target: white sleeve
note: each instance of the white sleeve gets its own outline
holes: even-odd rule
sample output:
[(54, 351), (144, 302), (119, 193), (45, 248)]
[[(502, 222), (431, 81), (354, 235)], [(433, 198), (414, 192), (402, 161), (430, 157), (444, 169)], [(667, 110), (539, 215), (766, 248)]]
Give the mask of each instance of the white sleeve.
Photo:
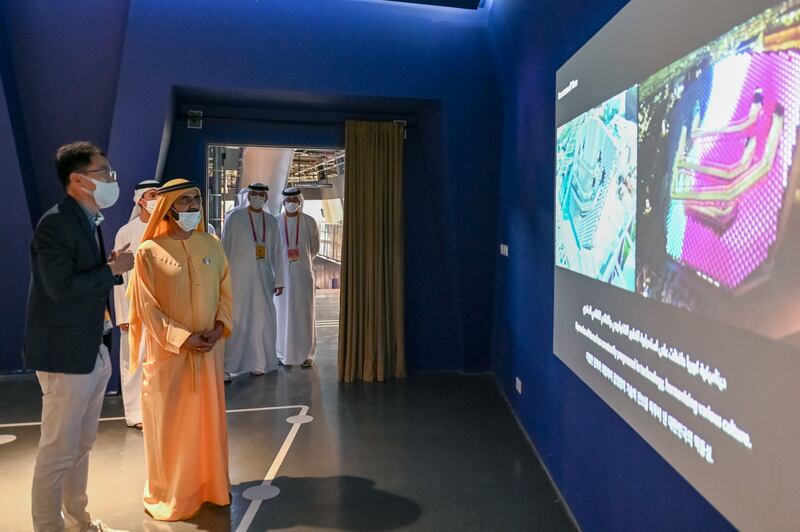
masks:
[[(130, 272), (127, 272), (122, 275), (123, 279), (123, 284), (114, 286), (113, 293), (115, 316), (115, 321), (116, 325), (128, 323), (129, 303), (126, 293), (130, 277)], [(130, 244), (130, 239), (128, 233), (128, 226), (127, 224), (120, 228), (116, 235), (115, 239), (114, 250), (121, 250), (126, 244)]]
[(320, 241), (319, 232), (316, 220), (309, 218), (311, 231), (310, 240), (310, 252), (312, 261), (318, 255), (320, 247)]
[(226, 255), (229, 261), (232, 259), (231, 254), (233, 250), (234, 231), (232, 229), (232, 223), (235, 218), (235, 215), (229, 215), (226, 219), (224, 226), (222, 228), (222, 235), (221, 242)]
[(233, 240), (233, 237), (231, 229), (230, 219), (228, 219), (225, 224), (225, 227), (222, 228), (222, 238), (220, 239), (222, 242), (222, 247), (225, 251), (225, 255), (227, 256), (229, 261), (231, 260), (231, 240)]
[(269, 228), (272, 230), (270, 255), (274, 274), (274, 287), (286, 287), (286, 252), (281, 234), (279, 223), (273, 218), (273, 223), (269, 224)]

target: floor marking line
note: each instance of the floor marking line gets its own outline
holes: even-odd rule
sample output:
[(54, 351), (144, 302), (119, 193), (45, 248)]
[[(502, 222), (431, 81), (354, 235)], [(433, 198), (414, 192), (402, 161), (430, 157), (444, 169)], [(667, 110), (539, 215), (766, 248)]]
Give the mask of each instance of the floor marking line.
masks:
[(226, 410), (226, 413), (238, 413), (249, 412), (264, 411), (277, 410), (302, 408), (308, 409), (308, 406), (302, 405), (290, 405), (288, 406), (262, 407), (235, 409)]
[[(303, 408), (308, 408), (307, 406), (299, 405), (293, 405), (289, 406), (265, 407), (260, 407), (237, 409), (226, 410), (226, 413), (240, 413), (277, 410)], [(36, 422), (26, 422), (20, 423), (0, 424), (0, 429), (7, 428), (14, 428), (40, 426), (42, 421)], [(126, 417), (108, 417), (106, 418), (100, 418), (99, 421), (124, 421)]]
[[(297, 434), (302, 423), (294, 423), (270, 468), (260, 486), (271, 485), (272, 480), (277, 476), (278, 471), (282, 464)], [(248, 532), (249, 529), (262, 502), (261, 500), (253, 500), (236, 529), (236, 532)], [(303, 416), (308, 414), (309, 406), (302, 406), (299, 415)]]
[[(306, 424), (304, 423), (293, 423), (291, 428), (281, 447), (262, 482), (260, 486), (269, 486), (275, 478), (292, 445), (301, 425)], [(226, 410), (226, 414), (293, 409), (300, 409), (298, 416), (307, 416), (309, 409), (308, 405), (293, 405), (289, 406), (259, 407)], [(262, 500), (252, 500), (245, 514), (236, 529), (236, 532), (248, 532), (249, 529), (261, 505)], [(27, 423), (0, 424), (0, 428), (8, 428), (37, 426), (41, 425), (41, 422), (31, 422)], [(110, 417), (108, 418), (100, 418), (100, 421), (124, 421), (125, 417)]]

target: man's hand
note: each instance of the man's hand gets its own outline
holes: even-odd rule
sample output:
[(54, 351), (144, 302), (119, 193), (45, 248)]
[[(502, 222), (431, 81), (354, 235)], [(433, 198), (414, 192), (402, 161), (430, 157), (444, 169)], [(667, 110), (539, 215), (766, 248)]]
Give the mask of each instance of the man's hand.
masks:
[(194, 352), (206, 353), (211, 351), (214, 347), (214, 343), (210, 343), (205, 340), (204, 335), (206, 333), (195, 333), (188, 337), (181, 348)]
[(108, 264), (112, 272), (115, 276), (123, 274), (133, 269), (134, 265), (134, 254), (129, 249), (131, 244), (126, 244), (121, 250), (112, 252), (108, 260)]
[(129, 324), (125, 323), (121, 324), (119, 324), (119, 327), (121, 331), (126, 333), (129, 332)]
[(201, 337), (208, 343), (209, 343), (213, 346), (218, 342), (222, 335), (224, 331), (224, 326), (221, 322), (217, 321), (215, 325), (214, 329), (201, 333)]
[(284, 287), (276, 287), (274, 290), (274, 295), (277, 296), (281, 296), (284, 290)]

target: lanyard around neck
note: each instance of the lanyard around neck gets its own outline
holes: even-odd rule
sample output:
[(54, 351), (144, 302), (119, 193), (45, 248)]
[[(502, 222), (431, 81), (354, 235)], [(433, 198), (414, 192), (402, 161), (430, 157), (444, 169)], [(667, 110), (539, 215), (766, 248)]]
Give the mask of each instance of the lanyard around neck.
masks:
[[(296, 222), (296, 229), (295, 248), (299, 248), (299, 235), (300, 215), (298, 214)], [(287, 248), (290, 246), (288, 232), (288, 224), (287, 220), (288, 216), (284, 215), (285, 237)]]
[[(256, 243), (259, 242), (255, 229), (254, 222), (253, 224), (252, 214), (248, 208), (248, 214), (252, 232), (253, 238)], [(262, 220), (262, 232), (263, 236), (261, 242), (265, 242), (266, 236), (266, 218), (264, 215), (263, 211), (261, 212)]]

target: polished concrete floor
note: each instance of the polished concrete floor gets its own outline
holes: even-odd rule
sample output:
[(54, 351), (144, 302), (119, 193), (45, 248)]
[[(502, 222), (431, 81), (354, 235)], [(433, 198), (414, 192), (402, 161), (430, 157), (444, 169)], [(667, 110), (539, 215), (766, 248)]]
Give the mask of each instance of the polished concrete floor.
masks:
[[(247, 530), (295, 530), (546, 531), (575, 530), (562, 504), (490, 375), (426, 374), (390, 383), (341, 385), (336, 379), (337, 303), (334, 293), (321, 293), (318, 300), (319, 351), (314, 369), (283, 368), (264, 377), (241, 376), (227, 387), (227, 408), (248, 410), (228, 413), (230, 462), (233, 502), (230, 509), (208, 507), (188, 523), (156, 523), (145, 514), (140, 501), (144, 478), (142, 435), (118, 420), (102, 421), (90, 465), (89, 510), (112, 526), (139, 531), (240, 530), (252, 503), (242, 495), (245, 489), (261, 484), (271, 468), (279, 466), (272, 485), (281, 491), (276, 497), (261, 502)], [(0, 447), (0, 532), (30, 531), (30, 484), (39, 426), (0, 428), (0, 435), (14, 435), (17, 439)], [(0, 424), (35, 422), (40, 416), (40, 396), (37, 382), (28, 376), (0, 379)], [(121, 399), (109, 396), (104, 404), (103, 417), (122, 416)], [(300, 413), (304, 404), (314, 421), (293, 426), (287, 419)], [(252, 409), (285, 406), (294, 408), (259, 410)], [(280, 448), (289, 445), (282, 462)]]

